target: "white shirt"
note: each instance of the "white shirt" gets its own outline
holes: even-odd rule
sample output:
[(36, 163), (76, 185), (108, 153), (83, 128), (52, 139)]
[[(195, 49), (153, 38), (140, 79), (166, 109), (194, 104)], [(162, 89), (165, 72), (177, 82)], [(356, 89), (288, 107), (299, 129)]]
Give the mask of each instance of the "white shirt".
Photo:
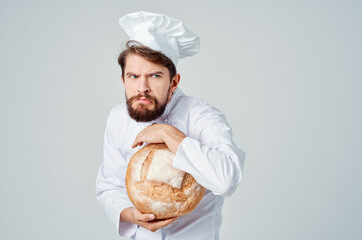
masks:
[[(189, 239), (206, 240), (219, 239), (219, 231), (222, 219), (221, 212), (225, 196), (230, 196), (235, 190), (241, 179), (245, 153), (233, 143), (231, 129), (224, 116), (219, 110), (196, 98), (185, 96), (180, 89), (176, 89), (171, 100), (167, 105), (164, 114), (154, 121), (145, 123), (138, 123), (130, 117), (125, 103), (115, 106), (111, 111), (108, 118), (104, 142), (104, 160), (99, 169), (96, 184), (97, 198), (111, 221), (115, 225), (120, 236), (151, 240), (162, 239), (182, 240)], [(177, 220), (165, 227), (153, 232), (132, 223), (120, 222), (120, 214), (126, 207), (134, 207), (128, 197), (125, 185), (125, 178), (128, 163), (130, 159), (141, 147), (131, 148), (133, 142), (139, 132), (154, 122), (172, 125), (177, 128), (187, 136), (181, 143), (175, 155), (172, 166), (189, 173), (195, 178), (197, 182), (207, 189), (201, 202), (191, 213), (181, 216)]]

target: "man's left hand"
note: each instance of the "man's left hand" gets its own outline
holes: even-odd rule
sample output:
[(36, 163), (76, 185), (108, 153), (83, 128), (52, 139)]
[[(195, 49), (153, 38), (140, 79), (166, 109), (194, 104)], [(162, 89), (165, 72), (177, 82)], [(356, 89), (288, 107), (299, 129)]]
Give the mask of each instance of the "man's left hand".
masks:
[(166, 143), (171, 152), (176, 153), (179, 146), (182, 141), (186, 136), (186, 135), (176, 128), (172, 126), (164, 124), (152, 124), (141, 131), (136, 137), (133, 144), (132, 143), (132, 148), (134, 148), (138, 146), (142, 146), (144, 142), (151, 143)]

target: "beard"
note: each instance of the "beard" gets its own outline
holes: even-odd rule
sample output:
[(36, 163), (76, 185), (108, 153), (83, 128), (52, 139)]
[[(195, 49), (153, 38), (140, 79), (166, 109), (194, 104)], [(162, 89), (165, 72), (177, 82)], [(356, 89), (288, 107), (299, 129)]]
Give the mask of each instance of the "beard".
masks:
[[(164, 112), (167, 104), (167, 100), (163, 103), (159, 103), (159, 102), (155, 97), (150, 95), (147, 93), (143, 94), (139, 94), (128, 99), (126, 94), (127, 103), (127, 107), (129, 114), (131, 118), (138, 122), (147, 122), (152, 121), (156, 119), (161, 116)], [(154, 108), (155, 109), (151, 110), (148, 109), (146, 104), (141, 103), (140, 102), (136, 108), (132, 107), (133, 102), (142, 97), (143, 97), (150, 101), (154, 104)]]

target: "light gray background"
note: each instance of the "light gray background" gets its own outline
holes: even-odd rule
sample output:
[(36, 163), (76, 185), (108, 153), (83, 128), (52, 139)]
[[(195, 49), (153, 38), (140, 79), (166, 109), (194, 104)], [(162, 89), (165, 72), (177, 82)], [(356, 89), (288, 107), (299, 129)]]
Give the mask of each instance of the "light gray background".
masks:
[(182, 75), (181, 86), (185, 93), (205, 100), (223, 111), (233, 129), (235, 142), (247, 153), (243, 180), (235, 194), (225, 202), (221, 239), (274, 240), (307, 239), (362, 239), (361, 148), (361, 120), (362, 1), (279, 0), (275, 1), (124, 1), (67, 0), (57, 1), (42, 0), (2, 1), (0, 8), (1, 41), (0, 46), (0, 115), (0, 188), (0, 239), (56, 240), (73, 239), (118, 239), (115, 228), (110, 224), (95, 198), (95, 178), (102, 159), (103, 135), (107, 116), (111, 108), (124, 99), (117, 61), (121, 40), (126, 40), (126, 35), (118, 26), (118, 18), (127, 13), (142, 10), (164, 13), (183, 20), (186, 25), (201, 37), (201, 51), (195, 57), (181, 60), (177, 69)]

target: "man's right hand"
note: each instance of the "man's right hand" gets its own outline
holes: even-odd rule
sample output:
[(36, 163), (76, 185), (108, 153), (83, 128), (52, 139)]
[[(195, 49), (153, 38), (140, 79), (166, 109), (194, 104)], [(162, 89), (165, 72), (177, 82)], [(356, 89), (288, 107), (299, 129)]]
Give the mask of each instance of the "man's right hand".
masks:
[(161, 228), (166, 226), (175, 221), (178, 217), (168, 218), (170, 219), (159, 220), (155, 220), (155, 216), (152, 214), (143, 214), (133, 207), (130, 207), (125, 209), (121, 212), (120, 219), (121, 222), (130, 222), (136, 224), (153, 232), (154, 232)]

